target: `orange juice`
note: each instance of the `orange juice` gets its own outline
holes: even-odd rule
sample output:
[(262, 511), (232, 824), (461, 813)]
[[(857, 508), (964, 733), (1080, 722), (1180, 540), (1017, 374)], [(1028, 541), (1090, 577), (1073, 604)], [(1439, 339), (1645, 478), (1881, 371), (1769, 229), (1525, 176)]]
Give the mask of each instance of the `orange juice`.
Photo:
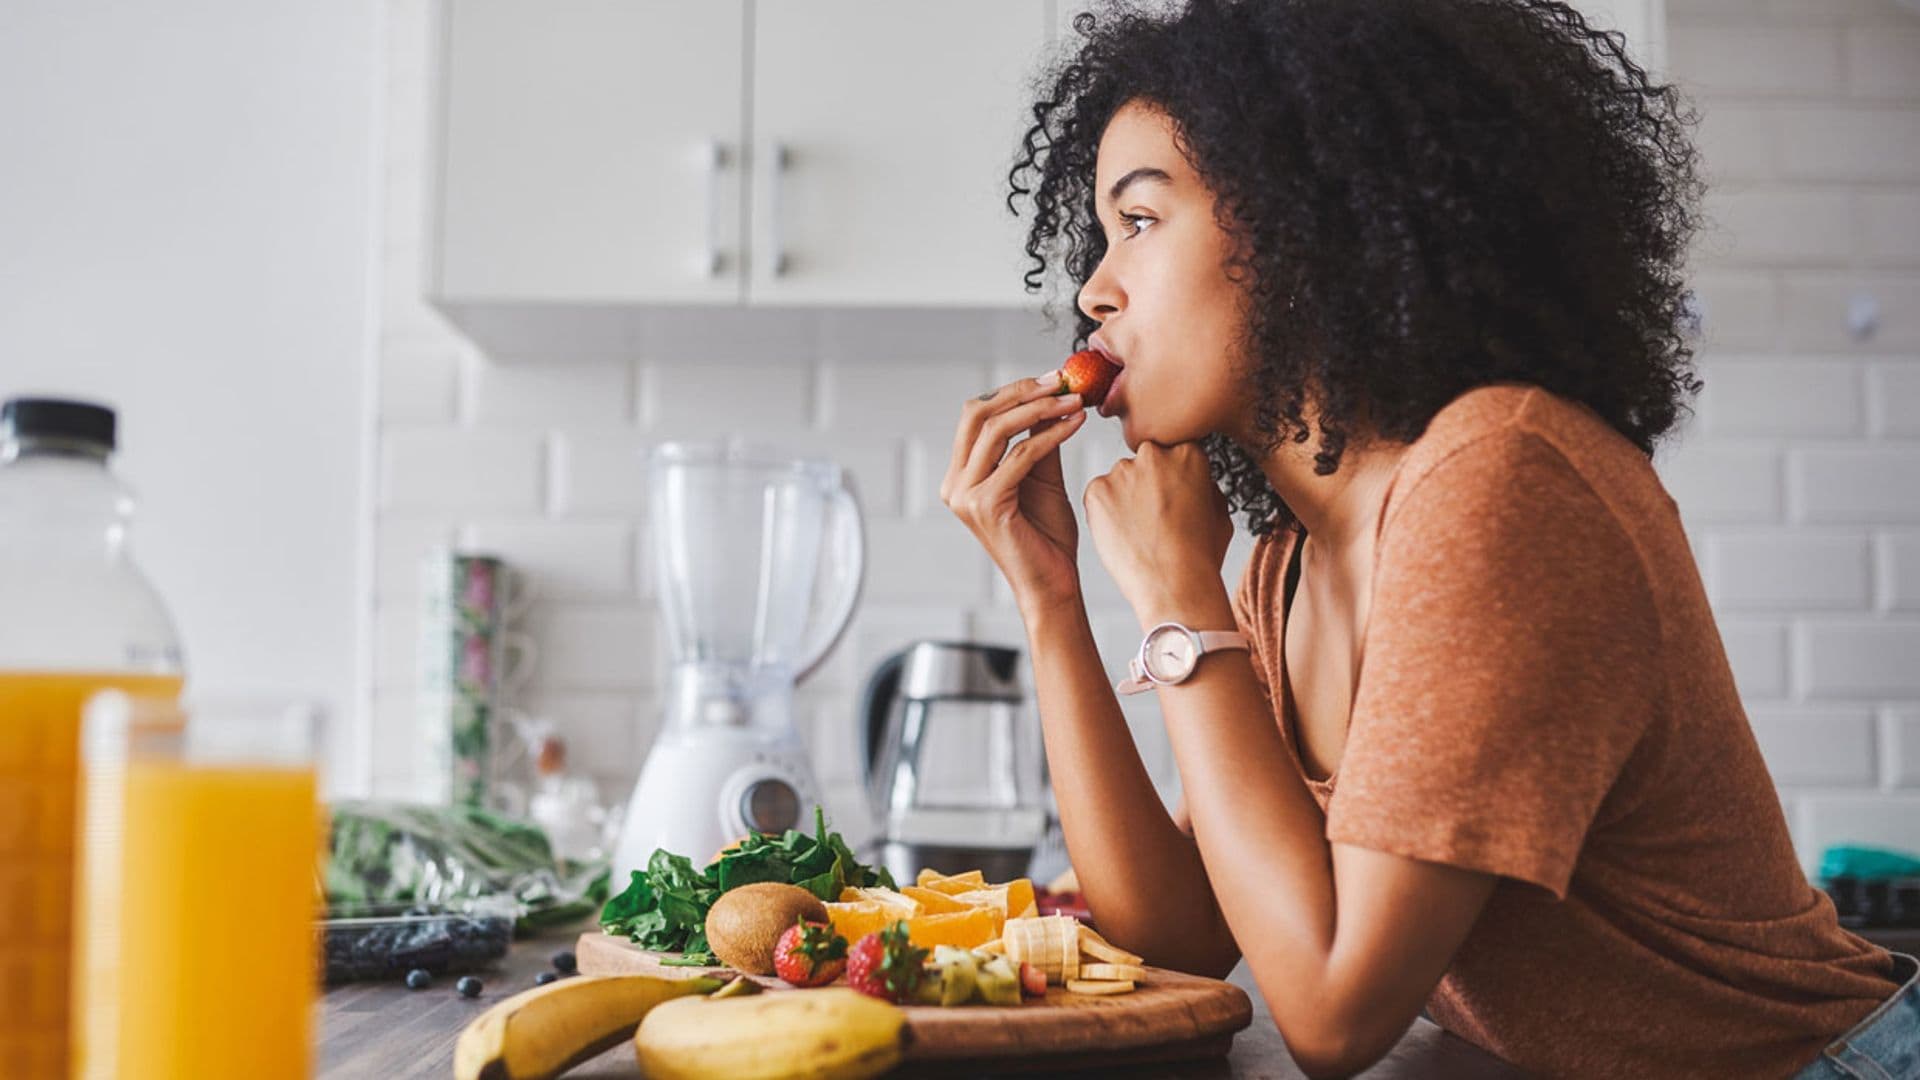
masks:
[(67, 1079), (69, 978), (79, 730), (83, 703), (96, 690), (116, 688), (137, 694), (177, 697), (182, 681), (179, 677), (93, 672), (0, 672), (0, 1064), (9, 1077)]
[[(119, 851), (104, 875), (90, 858), (86, 883), (84, 1009), (76, 1051), (76, 1076), (138, 1077), (144, 1080), (211, 1080), (306, 1077), (311, 1070), (310, 1014), (318, 993), (316, 873), (321, 832), (315, 773), (310, 766), (199, 763), (135, 757), (125, 764), (124, 777), (89, 778), (119, 785), (121, 833), (89, 841)], [(95, 811), (102, 807), (95, 789), (88, 794)]]

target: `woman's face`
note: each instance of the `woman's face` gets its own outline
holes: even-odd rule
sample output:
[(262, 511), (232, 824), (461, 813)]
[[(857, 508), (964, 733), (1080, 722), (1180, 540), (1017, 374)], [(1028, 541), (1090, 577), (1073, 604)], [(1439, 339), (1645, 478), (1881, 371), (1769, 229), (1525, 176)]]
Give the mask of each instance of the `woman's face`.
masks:
[(1130, 449), (1148, 441), (1170, 446), (1220, 431), (1235, 432), (1247, 411), (1241, 358), (1244, 317), (1242, 288), (1227, 279), (1225, 265), (1233, 249), (1232, 237), (1215, 221), (1215, 199), (1176, 147), (1171, 121), (1158, 109), (1135, 102), (1118, 110), (1101, 137), (1096, 166), (1096, 206), (1108, 249), (1077, 297), (1080, 309), (1101, 325), (1092, 340), (1124, 364), (1108, 400)]

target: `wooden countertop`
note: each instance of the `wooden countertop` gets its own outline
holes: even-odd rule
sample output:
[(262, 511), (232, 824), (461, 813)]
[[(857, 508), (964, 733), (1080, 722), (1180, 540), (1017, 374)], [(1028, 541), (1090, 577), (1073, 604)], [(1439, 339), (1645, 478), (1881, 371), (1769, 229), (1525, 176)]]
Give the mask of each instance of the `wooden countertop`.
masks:
[[(335, 988), (325, 995), (319, 1007), (319, 1077), (325, 1080), (451, 1078), (452, 1049), (462, 1027), (496, 1001), (532, 986), (535, 974), (549, 968), (552, 953), (571, 948), (581, 926), (569, 930), (516, 942), (497, 971), (478, 973), (486, 988), (477, 1000), (461, 999), (452, 989), (457, 976), (442, 976), (427, 990), (412, 992), (399, 983), (357, 983)], [(1096, 1074), (1103, 1077), (1172, 1078), (1301, 1078), (1243, 965), (1229, 979), (1248, 991), (1255, 1007), (1253, 1026), (1239, 1033), (1225, 1059), (1124, 1069), (1102, 1067)], [(1523, 1073), (1423, 1019), (1417, 1021), (1386, 1059), (1361, 1075), (1368, 1078), (1510, 1078)], [(641, 1078), (630, 1044), (621, 1045), (566, 1074), (568, 1078)]]

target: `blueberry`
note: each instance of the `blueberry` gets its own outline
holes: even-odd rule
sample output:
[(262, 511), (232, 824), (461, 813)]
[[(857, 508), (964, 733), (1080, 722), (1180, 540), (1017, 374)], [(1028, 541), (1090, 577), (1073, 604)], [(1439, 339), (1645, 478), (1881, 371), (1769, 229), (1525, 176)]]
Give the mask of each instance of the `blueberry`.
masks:
[(577, 970), (577, 961), (573, 952), (563, 950), (554, 954), (551, 958), (552, 966), (559, 972), (563, 974), (574, 974)]
[(426, 970), (416, 968), (408, 972), (405, 977), (405, 985), (412, 990), (419, 990), (428, 988), (432, 982), (432, 974)]
[(547, 971), (538, 973), (535, 978), (536, 985), (546, 985), (557, 980), (560, 977), (554, 972)]
[(479, 978), (469, 975), (460, 978), (456, 984), (456, 990), (461, 997), (470, 999), (478, 997), (482, 993), (483, 984)]

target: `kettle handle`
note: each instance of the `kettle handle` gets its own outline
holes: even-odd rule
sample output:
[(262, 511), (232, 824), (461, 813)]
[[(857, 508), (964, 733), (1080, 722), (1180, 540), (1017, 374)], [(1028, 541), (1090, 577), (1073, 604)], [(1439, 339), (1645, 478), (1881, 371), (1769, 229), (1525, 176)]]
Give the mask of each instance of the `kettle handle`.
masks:
[(806, 640), (796, 652), (801, 661), (797, 666), (796, 684), (811, 676), (824, 662), (845, 634), (863, 590), (866, 558), (866, 542), (862, 507), (848, 477), (831, 493), (829, 541), (844, 556), (833, 560), (839, 580), (835, 583), (837, 598), (832, 610), (820, 624), (814, 636)]
[(897, 697), (909, 648), (901, 650), (886, 658), (869, 677), (863, 692), (860, 714), (864, 719), (864, 774), (870, 801), (876, 814), (883, 812), (875, 785), (875, 772), (879, 768), (888, 721)]

